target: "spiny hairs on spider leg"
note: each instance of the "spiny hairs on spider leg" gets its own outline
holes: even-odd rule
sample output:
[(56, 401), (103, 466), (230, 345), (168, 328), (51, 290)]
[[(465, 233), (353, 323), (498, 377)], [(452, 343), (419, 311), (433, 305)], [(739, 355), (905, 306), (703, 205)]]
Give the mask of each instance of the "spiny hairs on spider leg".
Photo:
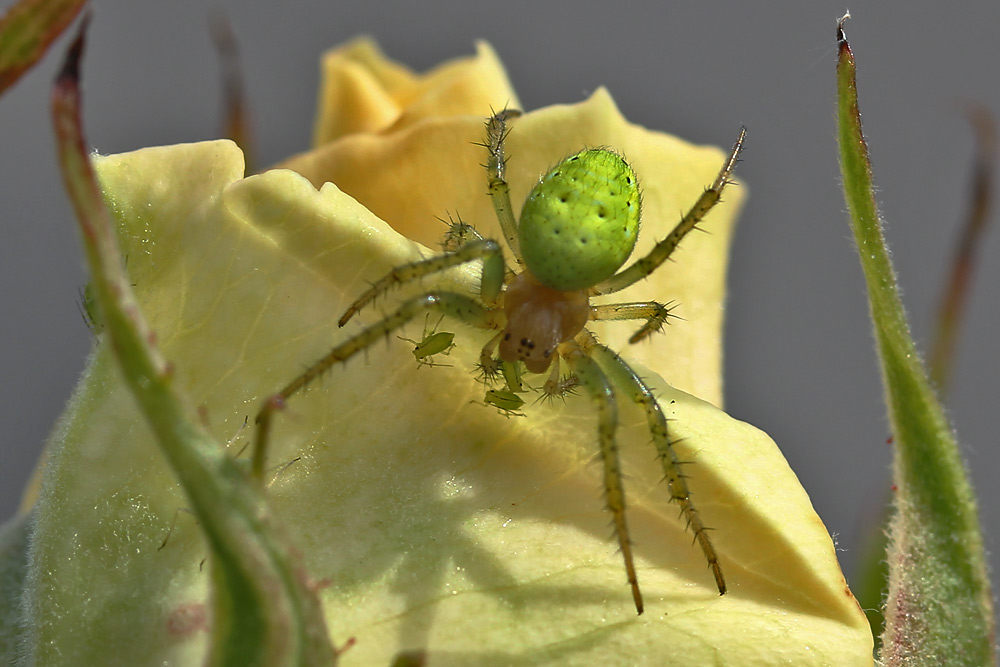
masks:
[(487, 119), (485, 141), (488, 190), (513, 266), (508, 266), (500, 241), (484, 237), (463, 222), (452, 222), (441, 255), (396, 267), (357, 298), (338, 321), (341, 327), (377, 298), (397, 287), (466, 263), (482, 263), (478, 297), (438, 289), (404, 300), (396, 310), (340, 343), (265, 402), (258, 415), (252, 469), (259, 480), (263, 476), (270, 426), (274, 413), (315, 378), (424, 314), (424, 339), (413, 343), (416, 362), (430, 365), (427, 359), (450, 348), (454, 334), (444, 335), (425, 329), (430, 317), (448, 318), (495, 333), (481, 349), (479, 365), (485, 383), (498, 386), (487, 390), (484, 402), (509, 416), (525, 405), (518, 394), (529, 391), (521, 381), (521, 370), (549, 374), (542, 391), (548, 398), (580, 389), (589, 395), (595, 407), (605, 504), (609, 512), (637, 612), (644, 611), (626, 516), (625, 492), (616, 436), (619, 397), (627, 398), (643, 409), (671, 497), (707, 560), (721, 595), (727, 590), (719, 558), (693, 500), (662, 409), (650, 388), (620, 355), (599, 342), (585, 326), (589, 320), (630, 320), (643, 322), (629, 342), (636, 342), (661, 329), (669, 314), (670, 306), (657, 302), (591, 304), (591, 298), (620, 291), (653, 273), (717, 202), (730, 181), (747, 132), (743, 129), (717, 176), (666, 238), (626, 267), (640, 233), (641, 199), (637, 176), (623, 156), (606, 149), (585, 149), (556, 164), (532, 189), (516, 220), (505, 176), (504, 142), (519, 111), (507, 108)]

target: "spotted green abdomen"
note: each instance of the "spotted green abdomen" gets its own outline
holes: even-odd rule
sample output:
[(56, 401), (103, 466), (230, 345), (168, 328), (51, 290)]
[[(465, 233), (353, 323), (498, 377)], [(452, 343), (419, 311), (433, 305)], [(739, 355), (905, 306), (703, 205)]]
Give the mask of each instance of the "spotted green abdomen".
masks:
[(620, 155), (602, 149), (584, 150), (565, 160), (548, 172), (530, 193), (522, 209), (519, 226), (520, 247), (528, 269), (541, 283), (558, 290), (567, 291), (585, 289), (613, 275), (630, 256), (638, 236), (640, 213), (640, 195), (635, 173)]

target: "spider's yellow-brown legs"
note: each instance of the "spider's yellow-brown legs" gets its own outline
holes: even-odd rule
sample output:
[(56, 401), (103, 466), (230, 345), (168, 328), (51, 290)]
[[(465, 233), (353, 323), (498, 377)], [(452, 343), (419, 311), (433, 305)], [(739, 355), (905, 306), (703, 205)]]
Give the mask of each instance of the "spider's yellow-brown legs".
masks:
[(443, 271), (462, 264), (481, 259), (483, 264), (480, 291), (483, 301), (490, 306), (495, 305), (503, 285), (504, 275), (506, 270), (501, 249), (498, 243), (492, 240), (473, 240), (462, 246), (454, 252), (407, 264), (397, 267), (375, 283), (350, 305), (338, 321), (338, 326), (342, 327), (365, 306), (394, 287), (410, 282), (431, 274)]
[(500, 370), (505, 382), (506, 389), (512, 392), (519, 393), (525, 392), (522, 381), (521, 364), (515, 362), (501, 361), (500, 366)]
[(694, 205), (670, 233), (645, 256), (639, 259), (622, 271), (591, 287), (590, 292), (593, 296), (613, 293), (626, 288), (650, 275), (673, 253), (679, 243), (704, 217), (720, 199), (725, 186), (729, 184), (746, 136), (746, 128), (741, 128), (738, 138), (713, 184), (705, 190)]
[(256, 431), (252, 461), (252, 473), (259, 481), (263, 476), (271, 421), (275, 412), (284, 407), (287, 400), (337, 363), (345, 361), (383, 337), (398, 329), (418, 315), (428, 312), (440, 313), (472, 326), (488, 329), (499, 327), (497, 319), (498, 311), (484, 306), (474, 299), (463, 295), (447, 292), (433, 292), (406, 300), (396, 311), (340, 344), (309, 367), (280, 391), (268, 399), (256, 417)]
[(573, 373), (591, 397), (597, 410), (600, 453), (603, 465), (606, 508), (611, 513), (614, 530), (624, 561), (627, 577), (638, 614), (643, 614), (644, 607), (635, 569), (632, 549), (625, 517), (625, 496), (618, 450), (615, 435), (618, 421), (615, 395), (611, 384), (597, 363), (575, 342), (571, 341), (563, 346), (563, 356)]
[(613, 385), (629, 396), (631, 400), (642, 407), (646, 413), (648, 423), (672, 500), (678, 503), (681, 513), (700, 546), (714, 576), (720, 596), (726, 593), (726, 585), (717, 554), (708, 535), (708, 530), (703, 523), (693, 502), (685, 476), (680, 469), (681, 463), (670, 439), (664, 414), (650, 389), (627, 363), (617, 353), (591, 339), (594, 344), (587, 349), (609, 378)]
[(561, 368), (560, 357), (556, 356), (552, 363), (548, 377), (543, 386), (543, 396), (550, 397), (561, 395), (561, 385), (560, 381), (561, 373)]
[(671, 315), (671, 305), (652, 301), (646, 302), (613, 303), (609, 304), (591, 305), (590, 320), (626, 320), (647, 319), (646, 323), (635, 333), (630, 337), (629, 342), (633, 344), (639, 342), (652, 334), (662, 330), (663, 326)]
[(487, 137), (484, 145), (489, 153), (486, 165), (490, 196), (507, 245), (519, 266), (523, 265), (518, 234), (518, 226), (514, 216), (507, 183), (505, 179), (506, 156), (504, 150), (504, 142), (509, 131), (505, 124), (507, 120), (521, 116), (521, 111), (514, 109), (504, 109), (486, 121)]
[(487, 382), (494, 382), (501, 370), (501, 361), (495, 354), (504, 332), (500, 331), (482, 347), (479, 357), (478, 368)]
[(442, 250), (446, 253), (451, 253), (456, 251), (465, 245), (473, 241), (480, 241), (485, 238), (471, 225), (463, 221), (460, 217), (456, 220), (449, 217), (447, 221), (442, 218), (438, 218), (448, 226), (442, 242)]

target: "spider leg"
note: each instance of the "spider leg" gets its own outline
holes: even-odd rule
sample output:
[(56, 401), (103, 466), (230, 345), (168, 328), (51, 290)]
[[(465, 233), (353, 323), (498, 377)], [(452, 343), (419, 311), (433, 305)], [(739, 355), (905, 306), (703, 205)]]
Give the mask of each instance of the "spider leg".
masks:
[(501, 371), (501, 360), (494, 355), (503, 335), (503, 331), (500, 331), (484, 345), (480, 353), (478, 366), (486, 383), (491, 384), (495, 382)]
[(483, 145), (487, 148), (489, 155), (486, 165), (490, 196), (505, 239), (518, 265), (524, 266), (520, 250), (518, 230), (510, 198), (508, 185), (505, 178), (506, 157), (504, 151), (504, 142), (509, 132), (506, 126), (506, 120), (522, 115), (520, 111), (515, 109), (504, 109), (487, 120), (486, 124), (487, 136), (486, 141)]
[(634, 344), (661, 330), (671, 315), (671, 304), (662, 304), (657, 301), (643, 302), (617, 303), (597, 305), (591, 305), (590, 320), (623, 320), (646, 319), (646, 323), (635, 333), (629, 338), (629, 343)]
[(463, 221), (459, 215), (457, 220), (452, 219), (449, 214), (449, 219), (446, 221), (440, 218), (448, 227), (443, 239), (442, 248), (445, 253), (455, 252), (460, 248), (473, 241), (479, 240), (480, 242), (484, 238), (473, 226)]
[(521, 366), (519, 362), (515, 362), (501, 361), (500, 366), (500, 370), (504, 378), (506, 389), (514, 393), (523, 393), (525, 390), (522, 382), (521, 371)]
[(618, 421), (614, 390), (608, 378), (594, 359), (579, 345), (572, 341), (567, 344), (563, 355), (574, 374), (593, 400), (597, 409), (600, 452), (603, 464), (606, 507), (611, 514), (615, 533), (624, 560), (627, 577), (632, 593), (637, 613), (642, 615), (644, 607), (635, 569), (632, 548), (625, 516), (625, 495), (618, 449), (615, 437)]
[(472, 326), (488, 329), (497, 328), (496, 316), (499, 311), (484, 306), (474, 299), (467, 296), (449, 292), (431, 292), (407, 300), (393, 313), (336, 346), (264, 403), (256, 418), (256, 431), (252, 461), (252, 473), (258, 479), (262, 479), (271, 423), (274, 413), (284, 407), (290, 397), (304, 389), (307, 385), (339, 362), (343, 362), (403, 326), (421, 313), (434, 312), (449, 316)]
[(746, 128), (741, 128), (739, 135), (728, 157), (712, 185), (704, 191), (694, 205), (675, 227), (666, 238), (661, 241), (645, 256), (637, 260), (630, 266), (591, 288), (590, 293), (594, 295), (602, 295), (616, 292), (626, 288), (653, 273), (673, 252), (681, 241), (704, 217), (720, 199), (725, 186), (729, 184), (746, 136)]
[(660, 406), (649, 387), (621, 357), (607, 347), (595, 341), (589, 352), (608, 376), (613, 384), (628, 395), (632, 400), (644, 409), (671, 496), (671, 500), (677, 502), (688, 526), (693, 532), (713, 573), (720, 595), (726, 594), (726, 585), (717, 554), (708, 535), (708, 531), (691, 499), (691, 494), (685, 475), (680, 471), (681, 464), (669, 436), (666, 419)]
[(561, 394), (560, 387), (561, 368), (560, 357), (557, 355), (552, 362), (548, 377), (543, 386), (543, 396), (550, 398)]
[(503, 285), (504, 275), (506, 271), (500, 246), (496, 241), (487, 239), (469, 242), (454, 252), (399, 266), (377, 281), (356, 300), (348, 308), (338, 321), (338, 326), (342, 327), (365, 306), (392, 288), (459, 265), (479, 259), (483, 259), (483, 266), (480, 290), (484, 302), (490, 305), (495, 304)]

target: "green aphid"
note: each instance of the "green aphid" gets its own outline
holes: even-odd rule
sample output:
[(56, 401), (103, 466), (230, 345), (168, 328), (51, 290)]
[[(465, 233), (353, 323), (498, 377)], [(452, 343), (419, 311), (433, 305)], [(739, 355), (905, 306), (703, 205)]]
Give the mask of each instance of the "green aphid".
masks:
[(507, 389), (493, 389), (485, 391), (484, 402), (489, 406), (497, 408), (500, 412), (506, 416), (525, 416), (524, 414), (517, 412), (526, 402), (516, 393)]
[(454, 332), (436, 331), (436, 327), (440, 324), (441, 318), (434, 328), (428, 329), (428, 318), (425, 318), (425, 325), (421, 340), (419, 341), (399, 336), (398, 339), (415, 344), (411, 352), (419, 365), (433, 366), (444, 365), (436, 363), (432, 358), (438, 354), (448, 355), (454, 346)]

